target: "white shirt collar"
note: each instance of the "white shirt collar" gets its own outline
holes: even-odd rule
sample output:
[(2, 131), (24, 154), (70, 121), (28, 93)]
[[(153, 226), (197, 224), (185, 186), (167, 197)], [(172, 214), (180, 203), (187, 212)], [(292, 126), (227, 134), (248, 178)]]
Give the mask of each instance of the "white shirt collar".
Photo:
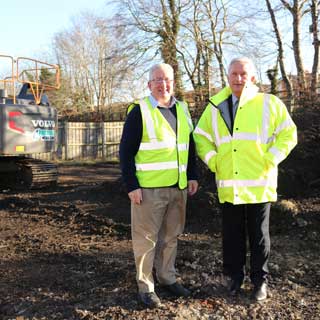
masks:
[[(149, 99), (151, 104), (153, 108), (155, 108), (159, 106), (162, 107), (156, 99), (151, 95), (150, 94)], [(168, 108), (171, 108), (176, 102), (177, 101), (175, 97), (173, 95), (171, 98), (170, 104)]]

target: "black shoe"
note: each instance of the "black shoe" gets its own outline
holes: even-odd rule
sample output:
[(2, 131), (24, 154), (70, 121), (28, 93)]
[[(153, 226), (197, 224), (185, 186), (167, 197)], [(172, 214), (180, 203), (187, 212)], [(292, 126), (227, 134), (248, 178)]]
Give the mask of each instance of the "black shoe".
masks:
[(173, 295), (179, 297), (188, 297), (192, 294), (191, 293), (188, 289), (185, 288), (180, 284), (176, 282), (170, 285), (162, 286)]
[(241, 290), (242, 282), (241, 282), (238, 280), (232, 280), (229, 290), (230, 297), (231, 296), (236, 296), (240, 294)]
[(267, 286), (266, 282), (264, 282), (260, 285), (258, 285), (254, 286), (254, 288), (252, 296), (254, 300), (259, 301), (265, 300), (267, 297)]
[(155, 308), (160, 306), (161, 304), (161, 302), (159, 298), (156, 294), (155, 292), (147, 292), (145, 293), (139, 293), (139, 297), (141, 302), (146, 306), (150, 308)]

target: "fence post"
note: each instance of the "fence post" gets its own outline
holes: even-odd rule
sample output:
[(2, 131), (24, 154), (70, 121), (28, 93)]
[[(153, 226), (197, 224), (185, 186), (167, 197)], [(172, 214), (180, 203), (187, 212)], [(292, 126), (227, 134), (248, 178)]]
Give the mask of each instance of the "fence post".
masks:
[(65, 121), (64, 124), (64, 137), (65, 153), (65, 160), (68, 160), (68, 121)]
[(104, 126), (105, 128), (105, 124), (102, 120), (100, 127), (102, 140), (102, 159), (105, 160), (105, 139), (106, 141), (105, 137), (105, 133)]

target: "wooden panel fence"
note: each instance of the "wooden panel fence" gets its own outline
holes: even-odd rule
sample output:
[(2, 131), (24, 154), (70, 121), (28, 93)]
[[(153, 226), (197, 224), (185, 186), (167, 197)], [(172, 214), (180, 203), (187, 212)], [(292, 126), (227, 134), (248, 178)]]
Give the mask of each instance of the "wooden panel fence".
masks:
[(47, 153), (43, 154), (38, 154), (32, 155), (36, 158), (44, 160), (92, 160), (96, 159), (108, 161), (118, 160), (119, 146), (124, 122), (121, 121), (117, 122), (62, 122), (58, 124), (58, 132), (56, 152), (51, 154)]

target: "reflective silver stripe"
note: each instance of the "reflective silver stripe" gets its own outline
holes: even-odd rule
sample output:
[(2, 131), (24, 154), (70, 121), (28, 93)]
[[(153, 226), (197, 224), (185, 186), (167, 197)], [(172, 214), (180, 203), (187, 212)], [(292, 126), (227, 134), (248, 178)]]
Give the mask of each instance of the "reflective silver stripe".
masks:
[(267, 143), (270, 143), (274, 141), (276, 137), (282, 130), (286, 128), (291, 128), (289, 127), (293, 126), (293, 122), (291, 118), (283, 122), (277, 127), (272, 136), (268, 138)]
[(293, 126), (293, 122), (291, 118), (289, 119), (288, 119), (280, 124), (276, 129), (275, 132), (276, 135), (284, 129)]
[(260, 136), (256, 134), (252, 133), (247, 133), (241, 132), (243, 133), (236, 133), (234, 134), (232, 139), (235, 140), (243, 140), (258, 141), (260, 138)]
[(210, 134), (206, 132), (202, 129), (197, 126), (194, 131), (195, 134), (197, 134), (201, 135), (205, 137), (211, 142), (213, 142), (213, 140)]
[(232, 141), (232, 137), (229, 135), (221, 137), (220, 142), (220, 144), (229, 143)]
[(140, 150), (153, 150), (171, 148), (178, 148), (178, 151), (188, 151), (188, 144), (185, 143), (176, 145), (176, 141), (153, 141), (151, 142), (141, 143), (139, 149)]
[(219, 188), (228, 187), (264, 187), (268, 185), (273, 185), (273, 181), (265, 179), (266, 180), (217, 180), (217, 185)]
[(140, 150), (153, 150), (169, 148), (175, 148), (176, 146), (176, 141), (174, 140), (172, 141), (155, 141), (140, 143), (139, 151)]
[(221, 144), (220, 137), (218, 129), (218, 123), (217, 119), (218, 113), (218, 109), (214, 107), (212, 107), (212, 127), (214, 131), (215, 143), (217, 147)]
[(193, 129), (193, 125), (192, 120), (189, 113), (187, 104), (185, 102), (181, 101), (177, 102), (181, 105), (183, 109), (187, 119), (190, 131), (191, 133)]
[(162, 162), (152, 163), (140, 164), (136, 164), (136, 170), (143, 171), (157, 170), (174, 169), (178, 169), (178, 162), (176, 161), (172, 161), (168, 162)]
[(185, 165), (180, 165), (179, 168), (179, 172), (182, 173), (182, 172), (186, 172), (187, 168), (187, 166)]
[(157, 140), (152, 119), (152, 118), (148, 105), (144, 99), (141, 99), (139, 102), (142, 113), (143, 112), (145, 119), (146, 123), (146, 127), (149, 138), (149, 140)]
[(268, 150), (268, 151), (274, 155), (278, 162), (278, 163), (282, 161), (283, 159), (284, 161), (285, 155), (286, 154), (284, 154), (280, 151), (274, 146), (272, 147)]
[(264, 143), (268, 143), (268, 130), (270, 122), (270, 105), (269, 107), (270, 95), (268, 94), (264, 94), (264, 99), (262, 116), (262, 120), (261, 137), (261, 142)]
[(244, 140), (257, 141), (260, 139), (259, 135), (251, 133), (237, 133), (232, 136), (229, 135), (221, 137), (220, 142), (220, 144), (229, 143), (233, 140), (233, 141), (240, 140)]
[(188, 149), (188, 144), (184, 143), (185, 144), (178, 144), (178, 145), (177, 148), (178, 146), (178, 151), (187, 151)]
[(205, 156), (205, 163), (208, 164), (211, 158), (217, 154), (216, 152), (212, 150), (213, 151), (208, 152)]

